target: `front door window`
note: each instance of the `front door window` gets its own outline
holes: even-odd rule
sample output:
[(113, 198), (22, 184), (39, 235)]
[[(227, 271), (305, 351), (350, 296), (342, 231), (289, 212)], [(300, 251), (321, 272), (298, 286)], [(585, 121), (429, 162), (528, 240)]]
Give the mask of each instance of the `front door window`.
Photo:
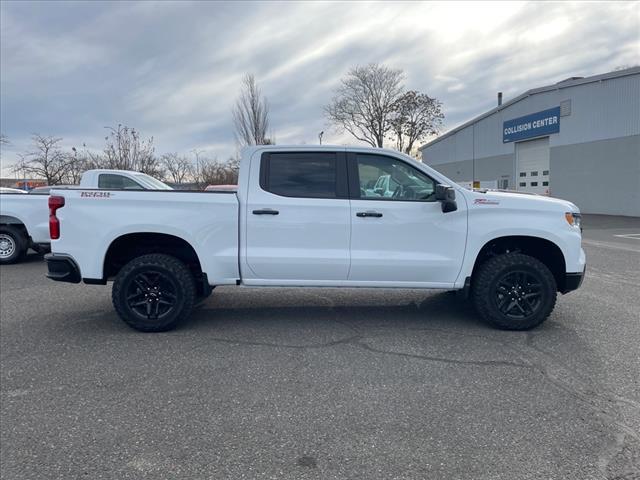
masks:
[(435, 181), (417, 169), (400, 160), (384, 156), (364, 154), (358, 154), (356, 158), (359, 181), (359, 198), (369, 200), (425, 201), (434, 201), (435, 187)]

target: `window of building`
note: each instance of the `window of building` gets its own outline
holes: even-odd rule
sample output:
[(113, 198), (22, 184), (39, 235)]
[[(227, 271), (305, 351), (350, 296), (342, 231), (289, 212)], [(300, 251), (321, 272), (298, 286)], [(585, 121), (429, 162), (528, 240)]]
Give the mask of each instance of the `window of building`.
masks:
[(532, 176), (538, 176), (538, 171), (533, 171), (529, 174)]
[(533, 187), (534, 187), (538, 186), (538, 182), (531, 182), (530, 186), (531, 185)]
[(319, 152), (317, 153), (279, 153), (271, 154), (262, 160), (261, 171), (261, 187), (265, 190), (278, 195), (290, 197), (322, 198), (337, 198), (337, 171), (336, 154), (329, 152)]
[(548, 176), (549, 174), (549, 170), (544, 170), (542, 173), (543, 176)]
[(549, 184), (549, 182), (547, 181), (545, 181), (541, 184), (544, 186), (548, 186)]
[(395, 158), (380, 155), (358, 154), (356, 158), (359, 179), (360, 199), (375, 200), (422, 201), (435, 201), (434, 195), (436, 182), (425, 174), (407, 163)]
[(520, 172), (519, 175), (521, 177), (526, 177), (526, 172)]
[(521, 187), (526, 187), (526, 182), (520, 182), (519, 185)]

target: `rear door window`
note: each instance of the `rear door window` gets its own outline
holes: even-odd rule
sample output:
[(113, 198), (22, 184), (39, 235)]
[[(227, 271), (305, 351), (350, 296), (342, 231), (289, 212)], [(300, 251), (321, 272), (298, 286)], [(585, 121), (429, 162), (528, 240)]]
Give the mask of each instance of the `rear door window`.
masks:
[(263, 156), (261, 166), (260, 184), (263, 189), (274, 194), (287, 197), (318, 198), (337, 198), (344, 195), (339, 195), (338, 163), (337, 154), (333, 152), (322, 152), (304, 153), (279, 153), (267, 154)]

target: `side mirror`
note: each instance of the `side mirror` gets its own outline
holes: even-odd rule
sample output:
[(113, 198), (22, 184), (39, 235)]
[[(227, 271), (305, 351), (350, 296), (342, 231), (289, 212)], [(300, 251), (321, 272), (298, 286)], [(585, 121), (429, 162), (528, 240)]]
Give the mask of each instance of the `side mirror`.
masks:
[(457, 206), (455, 193), (455, 189), (447, 185), (441, 184), (437, 184), (436, 187), (435, 197), (437, 201), (441, 202), (442, 212), (445, 213), (452, 212), (457, 210)]

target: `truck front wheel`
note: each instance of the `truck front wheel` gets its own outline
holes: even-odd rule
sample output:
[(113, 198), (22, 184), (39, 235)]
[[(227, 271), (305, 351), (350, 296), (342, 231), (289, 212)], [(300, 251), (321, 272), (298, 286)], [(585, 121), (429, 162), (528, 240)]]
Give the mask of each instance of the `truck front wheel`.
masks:
[(554, 277), (548, 267), (535, 258), (519, 253), (506, 253), (491, 258), (479, 266), (472, 280), (472, 298), (475, 308), (485, 321), (499, 328), (511, 330), (527, 330), (539, 325), (549, 316), (555, 305), (557, 288)]
[(161, 254), (148, 254), (133, 259), (123, 267), (116, 277), (112, 291), (112, 299), (115, 309), (122, 320), (134, 329), (145, 332), (159, 332), (173, 329), (182, 320), (189, 316), (193, 308), (196, 292), (195, 284), (193, 276), (185, 264), (172, 256)]

